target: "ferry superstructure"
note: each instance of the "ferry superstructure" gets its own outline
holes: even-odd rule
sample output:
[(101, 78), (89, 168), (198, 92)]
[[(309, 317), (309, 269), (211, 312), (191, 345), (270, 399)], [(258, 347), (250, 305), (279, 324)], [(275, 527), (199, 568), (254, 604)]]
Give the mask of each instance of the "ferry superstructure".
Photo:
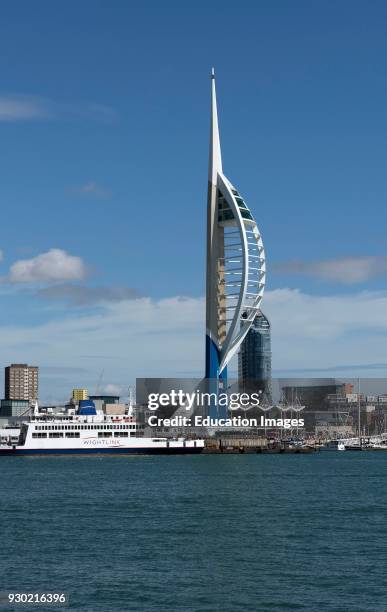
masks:
[(127, 414), (107, 415), (102, 412), (82, 413), (49, 416), (39, 414), (35, 409), (35, 415), (21, 423), (18, 441), (15, 444), (15, 437), (10, 437), (0, 445), (0, 456), (43, 454), (191, 454), (202, 453), (204, 446), (204, 439), (199, 439), (148, 437), (144, 437), (144, 426), (137, 423), (135, 417)]

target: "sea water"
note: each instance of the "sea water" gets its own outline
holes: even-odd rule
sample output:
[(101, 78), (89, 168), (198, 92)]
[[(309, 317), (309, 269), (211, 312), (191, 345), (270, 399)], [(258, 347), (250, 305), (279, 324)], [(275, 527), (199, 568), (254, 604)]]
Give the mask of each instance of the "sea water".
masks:
[(349, 452), (323, 451), (308, 455), (272, 455), (122, 456), (9, 457), (1, 459), (1, 499), (0, 590), (23, 592), (66, 592), (70, 596), (67, 608), (38, 608), (87, 611), (180, 612), (331, 611), (362, 612), (387, 610), (386, 590), (387, 528), (387, 452)]

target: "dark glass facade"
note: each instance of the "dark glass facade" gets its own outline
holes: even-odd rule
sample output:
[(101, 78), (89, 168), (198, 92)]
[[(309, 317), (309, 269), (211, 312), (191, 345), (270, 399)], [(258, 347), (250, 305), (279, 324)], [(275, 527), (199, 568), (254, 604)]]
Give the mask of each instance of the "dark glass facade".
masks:
[(25, 415), (29, 410), (29, 400), (24, 400), (2, 399), (0, 403), (0, 417), (4, 417), (19, 416)]
[(238, 369), (239, 385), (242, 390), (262, 390), (269, 401), (271, 395), (271, 361), (272, 357), (271, 348), (271, 328), (270, 323), (266, 316), (260, 310), (256, 316), (254, 321), (241, 346), (238, 358)]

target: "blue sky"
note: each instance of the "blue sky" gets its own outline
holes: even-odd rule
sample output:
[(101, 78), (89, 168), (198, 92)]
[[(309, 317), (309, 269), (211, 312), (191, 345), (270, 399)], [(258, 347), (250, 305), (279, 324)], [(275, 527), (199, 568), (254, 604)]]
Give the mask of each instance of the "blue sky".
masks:
[[(386, 225), (387, 41), (385, 31), (387, 8), (383, 2), (217, 2), (204, 3), (158, 2), (3, 2), (0, 26), (0, 148), (2, 217), (0, 283), (0, 362), (29, 361), (42, 366), (42, 390), (50, 398), (62, 397), (72, 385), (93, 384), (103, 369), (106, 385), (123, 385), (146, 373), (173, 376), (182, 362), (181, 374), (201, 374), (204, 278), (204, 247), (209, 119), (209, 74), (212, 64), (216, 69), (224, 171), (245, 197), (261, 228), (268, 258), (268, 291), (263, 305), (273, 320), (274, 368), (280, 369), (385, 363), (387, 324), (385, 286), (387, 274)], [(316, 342), (327, 342), (327, 333), (317, 324), (325, 316), (335, 333), (316, 355)], [(187, 325), (193, 353), (184, 349), (183, 335)], [(64, 274), (41, 272), (46, 264), (66, 270)], [(302, 342), (297, 335), (297, 325), (310, 329)], [(149, 319), (160, 318), (154, 329), (143, 314), (149, 306)], [(55, 248), (54, 259), (34, 260)], [(26, 260), (35, 262), (26, 269), (15, 263)], [(65, 347), (59, 340), (61, 331), (69, 338)]]

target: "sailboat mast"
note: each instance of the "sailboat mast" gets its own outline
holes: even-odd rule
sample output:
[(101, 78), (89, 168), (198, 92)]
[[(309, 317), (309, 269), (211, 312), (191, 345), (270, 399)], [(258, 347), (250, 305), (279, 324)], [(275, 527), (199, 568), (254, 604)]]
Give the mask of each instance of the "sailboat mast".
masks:
[(358, 425), (359, 445), (361, 449), (361, 418), (360, 399), (360, 378), (358, 378)]

